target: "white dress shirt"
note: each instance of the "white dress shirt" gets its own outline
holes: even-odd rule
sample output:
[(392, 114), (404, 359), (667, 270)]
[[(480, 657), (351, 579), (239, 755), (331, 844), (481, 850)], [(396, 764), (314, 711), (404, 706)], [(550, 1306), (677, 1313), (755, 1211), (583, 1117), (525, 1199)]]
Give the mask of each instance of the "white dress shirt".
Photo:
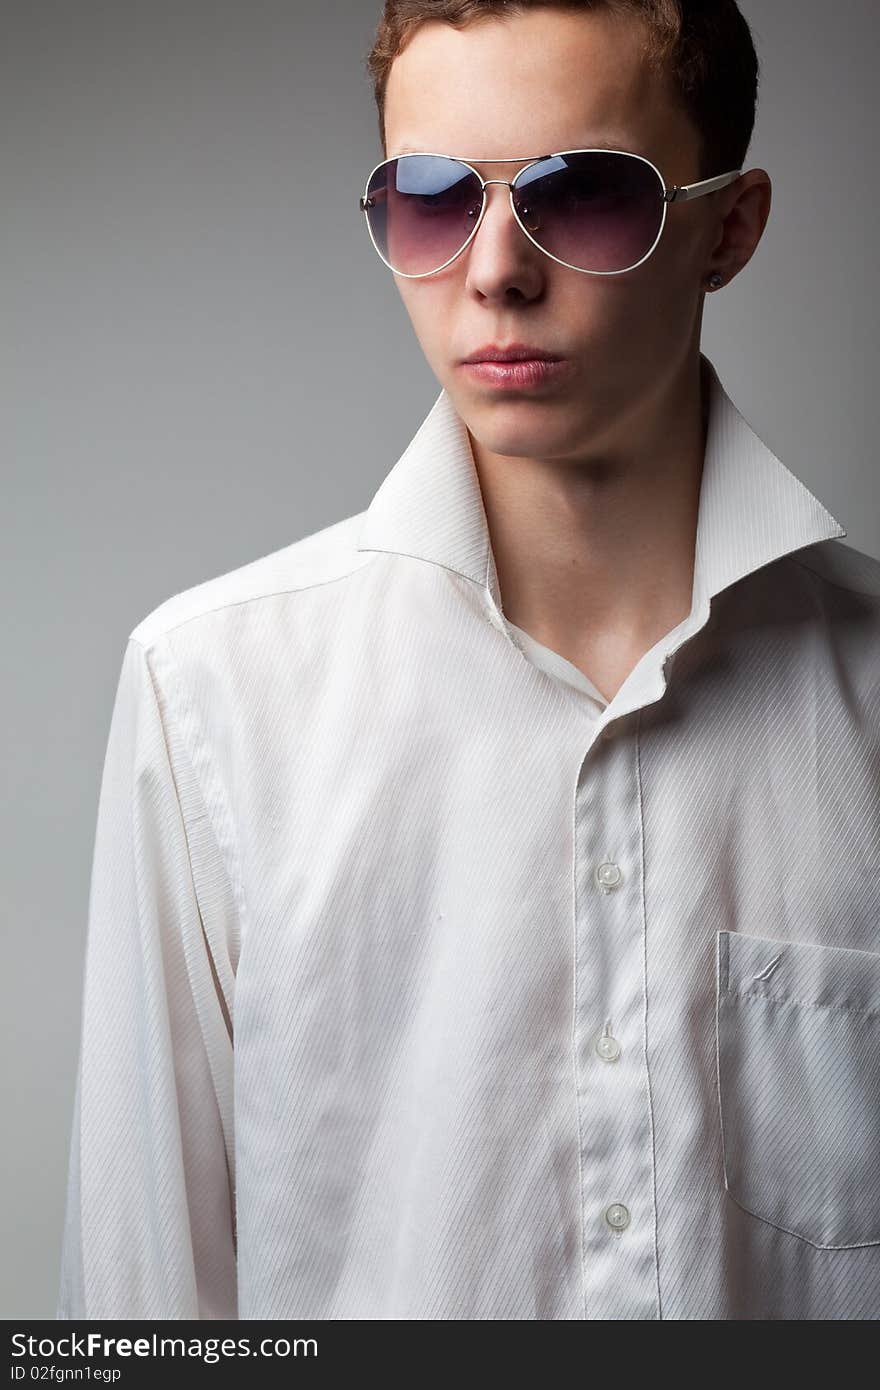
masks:
[(576, 667), (506, 621), (468, 432), (444, 390), (366, 510), (166, 600), (131, 630), (122, 660), (98, 804), (58, 1317), (180, 1319), (862, 1319), (880, 1317), (880, 563), (839, 541), (847, 532), (754, 433), (704, 356), (712, 384), (689, 616), (644, 655), (609, 702)]

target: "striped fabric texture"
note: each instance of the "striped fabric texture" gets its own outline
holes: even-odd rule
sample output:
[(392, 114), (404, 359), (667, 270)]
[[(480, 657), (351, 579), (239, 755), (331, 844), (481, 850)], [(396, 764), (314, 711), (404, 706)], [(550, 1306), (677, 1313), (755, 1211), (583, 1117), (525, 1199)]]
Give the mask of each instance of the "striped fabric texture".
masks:
[(130, 632), (123, 652), (97, 809), (58, 1319), (871, 1319), (880, 1307), (880, 562), (840, 542), (846, 531), (756, 435), (703, 355), (711, 390), (690, 615), (644, 655), (609, 702), (579, 670), (505, 619), (468, 431), (443, 390), (366, 510), (162, 602)]

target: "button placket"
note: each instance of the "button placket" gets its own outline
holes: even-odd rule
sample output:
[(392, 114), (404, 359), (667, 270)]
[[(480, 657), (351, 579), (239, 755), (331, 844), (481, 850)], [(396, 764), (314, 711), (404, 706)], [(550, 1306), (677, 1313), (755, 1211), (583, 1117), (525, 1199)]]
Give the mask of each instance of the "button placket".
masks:
[(656, 1257), (653, 1216), (653, 1154), (650, 1101), (645, 1060), (644, 1018), (645, 964), (641, 875), (643, 871), (640, 784), (636, 745), (621, 738), (584, 762), (576, 788), (575, 823), (576, 885), (576, 1034), (580, 1035), (576, 1056), (582, 1208), (584, 1314), (587, 1318), (658, 1317)]

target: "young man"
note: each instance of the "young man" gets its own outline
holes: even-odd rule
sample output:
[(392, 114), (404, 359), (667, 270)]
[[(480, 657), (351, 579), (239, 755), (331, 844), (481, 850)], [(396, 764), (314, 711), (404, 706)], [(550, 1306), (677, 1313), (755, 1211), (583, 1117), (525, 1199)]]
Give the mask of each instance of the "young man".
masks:
[[(770, 210), (769, 176), (741, 168), (752, 125), (757, 67), (747, 27), (734, 4), (434, 5), (390, 1), (371, 58), (387, 157), (367, 180), (361, 208), (443, 390), (367, 510), (164, 602), (130, 632), (117, 691), (99, 807), (59, 1317), (448, 1319), (869, 1318), (880, 1312), (880, 665), (880, 563), (841, 544), (843, 528), (751, 430), (698, 346), (705, 289), (731, 281), (754, 254)], [(555, 356), (556, 366), (465, 366), (518, 344)]]

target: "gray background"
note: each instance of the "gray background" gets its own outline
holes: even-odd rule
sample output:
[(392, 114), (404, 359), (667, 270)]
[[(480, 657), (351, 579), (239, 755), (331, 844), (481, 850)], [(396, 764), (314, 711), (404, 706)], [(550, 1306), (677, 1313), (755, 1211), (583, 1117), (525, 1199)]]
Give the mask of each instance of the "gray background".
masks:
[[(440, 390), (420, 353), (393, 281), (369, 243), (356, 200), (381, 150), (364, 62), (381, 5), (357, 0), (322, 6), (281, 1), (3, 0), (0, 16), (0, 413), (3, 433), (4, 681), (2, 1069), (2, 1318), (53, 1317), (78, 1040), (90, 865), (104, 746), (126, 634), (160, 600), (363, 509)], [(773, 205), (762, 243), (735, 283), (705, 300), (703, 345), (736, 403), (766, 442), (847, 528), (847, 543), (880, 558), (880, 494), (876, 464), (878, 356), (876, 0), (742, 0), (762, 65), (757, 124), (745, 167), (764, 166), (773, 180)]]

